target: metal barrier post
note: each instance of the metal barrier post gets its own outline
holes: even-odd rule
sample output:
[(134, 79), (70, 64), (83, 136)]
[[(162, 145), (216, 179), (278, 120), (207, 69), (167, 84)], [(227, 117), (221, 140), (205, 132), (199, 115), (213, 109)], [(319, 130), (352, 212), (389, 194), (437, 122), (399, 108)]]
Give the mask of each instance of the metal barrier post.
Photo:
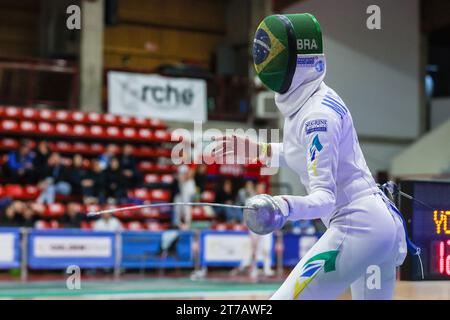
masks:
[(24, 282), (28, 280), (28, 233), (29, 233), (27, 228), (22, 228), (20, 229), (21, 239), (20, 251), (21, 257), (21, 271), (20, 276), (22, 281)]
[(200, 269), (201, 268), (200, 263), (200, 230), (195, 230), (193, 234), (193, 251), (194, 257), (193, 255), (194, 263), (194, 272), (198, 272)]
[(115, 235), (115, 249), (114, 247), (115, 253), (115, 258), (114, 273), (114, 277), (115, 281), (120, 279), (121, 271), (122, 250), (122, 235), (121, 231), (117, 231)]
[(277, 256), (277, 271), (276, 271), (278, 276), (282, 276), (283, 274), (283, 256), (284, 246), (283, 239), (283, 235), (282, 231), (277, 231), (276, 236), (277, 245), (276, 243), (277, 252), (276, 250)]

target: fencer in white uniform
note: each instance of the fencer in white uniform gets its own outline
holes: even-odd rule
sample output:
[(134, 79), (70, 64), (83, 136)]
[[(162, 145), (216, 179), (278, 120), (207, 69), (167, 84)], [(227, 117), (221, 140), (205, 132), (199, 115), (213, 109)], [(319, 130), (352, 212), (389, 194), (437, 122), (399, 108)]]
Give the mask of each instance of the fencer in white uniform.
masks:
[[(401, 218), (391, 210), (376, 184), (367, 166), (360, 147), (350, 111), (338, 94), (324, 83), (326, 61), (322, 49), (322, 35), (317, 20), (311, 14), (277, 15), (266, 17), (256, 32), (253, 52), (257, 74), (265, 85), (276, 92), (274, 101), (284, 118), (283, 143), (259, 144), (262, 162), (268, 166), (287, 165), (298, 174), (299, 180), (306, 188), (307, 195), (256, 196), (247, 203), (259, 210), (247, 212), (246, 221), (250, 228), (264, 233), (268, 230), (281, 228), (287, 220), (312, 219), (321, 218), (328, 230), (299, 262), (279, 289), (273, 294), (272, 299), (335, 299), (350, 287), (353, 299), (391, 299), (395, 290), (396, 268), (402, 263), (406, 255), (406, 237)], [(283, 61), (277, 61), (273, 52), (281, 48), (289, 49), (288, 55), (295, 56), (295, 65), (288, 61), (284, 64), (293, 69), (284, 71), (277, 80), (274, 71), (277, 67), (284, 68)], [(230, 152), (227, 145), (220, 152)], [(272, 216), (271, 206), (278, 213)], [(285, 27), (287, 36), (279, 31)], [(292, 53), (292, 41), (297, 44)], [(285, 82), (279, 87), (278, 80)]]

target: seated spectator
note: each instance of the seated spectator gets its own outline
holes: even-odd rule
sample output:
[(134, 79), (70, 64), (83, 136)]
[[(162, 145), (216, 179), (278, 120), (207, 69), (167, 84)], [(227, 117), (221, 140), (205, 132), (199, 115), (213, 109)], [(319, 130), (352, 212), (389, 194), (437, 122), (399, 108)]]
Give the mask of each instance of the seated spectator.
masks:
[[(175, 202), (189, 202), (193, 201), (196, 194), (196, 189), (195, 182), (193, 178), (193, 173), (188, 165), (182, 165), (178, 167), (178, 175), (179, 193), (174, 197)], [(192, 208), (189, 206), (176, 206), (174, 209), (174, 214), (172, 224), (177, 227), (181, 227), (182, 222), (184, 222), (184, 227), (189, 228), (191, 223), (192, 217)]]
[(113, 216), (109, 213), (104, 213), (100, 216), (102, 217), (96, 221), (95, 221), (93, 229), (96, 231), (113, 231), (113, 232), (122, 230), (122, 226), (120, 222), (117, 218)]
[(33, 172), (34, 168), (33, 164), (34, 154), (31, 149), (30, 141), (26, 140), (22, 140), (19, 147), (18, 151), (12, 151), (8, 154), (6, 168), (6, 174), (16, 183), (20, 183), (22, 184), (29, 183), (33, 176)]
[(137, 188), (142, 182), (142, 176), (139, 170), (138, 170), (136, 158), (133, 154), (133, 145), (126, 144), (123, 148), (123, 152), (119, 160), (120, 162), (120, 167), (126, 179), (125, 180), (126, 186), (125, 184), (126, 189)]
[(33, 160), (33, 164), (35, 169), (35, 175), (34, 179), (35, 183), (39, 182), (39, 176), (38, 171), (47, 166), (49, 155), (50, 157), (50, 151), (51, 153), (48, 143), (45, 141), (40, 141), (37, 146), (35, 153), (35, 156)]
[(68, 174), (70, 179), (70, 183), (72, 188), (72, 194), (77, 196), (82, 195), (82, 188), (83, 190), (82, 182), (89, 178), (89, 170), (83, 166), (83, 158), (80, 154), (76, 154), (73, 156), (72, 165), (68, 169)]
[(33, 205), (29, 204), (30, 205), (25, 205), (25, 206), (20, 222), (20, 226), (23, 227), (32, 228), (34, 227), (36, 222), (39, 218), (38, 211), (34, 210), (35, 207)]
[(194, 178), (195, 180), (195, 185), (196, 183), (198, 193), (200, 194), (205, 191), (206, 187), (207, 179), (207, 167), (205, 164), (201, 164), (196, 167), (196, 169)]
[(113, 144), (107, 144), (105, 152), (98, 158), (101, 170), (105, 170), (109, 167), (110, 163), (110, 160), (115, 157), (116, 151), (116, 146)]
[(80, 212), (80, 208), (78, 204), (74, 203), (69, 203), (66, 207), (66, 211), (64, 215), (61, 219), (61, 222), (64, 228), (81, 228), (81, 224), (84, 220), (84, 214)]
[(247, 180), (243, 188), (239, 189), (236, 201), (236, 204), (244, 206), (247, 200), (253, 196), (256, 195), (255, 185), (253, 181), (251, 180)]
[(113, 158), (110, 160), (110, 164), (106, 172), (106, 177), (107, 193), (108, 203), (118, 203), (120, 204), (127, 203), (127, 199), (126, 178), (123, 172), (120, 167), (119, 161), (117, 158)]
[(70, 177), (67, 168), (62, 163), (61, 157), (58, 152), (54, 152), (49, 156), (46, 167), (40, 169), (40, 179), (39, 188), (42, 190), (40, 195), (37, 200), (38, 203), (45, 204), (51, 204), (55, 202), (56, 195), (69, 195), (71, 192)]
[[(226, 179), (223, 184), (216, 193), (216, 202), (226, 204), (234, 204), (235, 197), (233, 191), (233, 185), (231, 179)], [(242, 215), (241, 210), (232, 208), (220, 208), (218, 212), (218, 217), (219, 215), (220, 220), (225, 220), (229, 222), (238, 222), (242, 221)]]
[(20, 226), (20, 221), (21, 223), (23, 213), (25, 209), (25, 203), (21, 201), (14, 201), (1, 212), (0, 217), (0, 226), (5, 227), (16, 227)]
[(106, 199), (106, 182), (107, 184), (106, 173), (102, 169), (99, 160), (92, 160), (92, 169), (88, 171), (88, 176), (81, 181), (82, 188), (82, 192), (83, 200), (84, 204), (104, 204)]

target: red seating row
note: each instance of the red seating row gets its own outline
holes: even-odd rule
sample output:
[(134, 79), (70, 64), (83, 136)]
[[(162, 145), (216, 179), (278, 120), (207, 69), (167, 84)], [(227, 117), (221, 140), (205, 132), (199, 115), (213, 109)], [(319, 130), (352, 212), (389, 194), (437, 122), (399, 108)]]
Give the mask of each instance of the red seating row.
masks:
[[(141, 231), (145, 230), (152, 231), (162, 231), (168, 229), (168, 224), (166, 223), (150, 222), (144, 223), (137, 221), (132, 221), (127, 223), (123, 223), (122, 226), (125, 230), (134, 231)], [(43, 220), (39, 220), (35, 223), (34, 227), (41, 230), (44, 229), (57, 229), (62, 228), (65, 226), (56, 220), (45, 221)], [(82, 221), (81, 224), (81, 229), (86, 230), (90, 230), (94, 229), (94, 221)]]
[[(39, 195), (40, 191), (36, 186), (32, 185), (27, 185), (23, 186), (14, 184), (8, 184), (0, 187), (0, 197), (8, 196), (14, 199), (21, 200), (35, 200)], [(166, 202), (170, 200), (170, 192), (166, 190), (158, 189), (151, 189), (140, 188), (128, 191), (128, 196), (132, 198), (136, 198), (145, 201), (155, 201)]]
[(211, 226), (212, 231), (213, 230), (220, 231), (234, 230), (235, 231), (247, 231), (248, 229), (246, 225), (244, 224), (230, 224), (222, 223), (218, 223)]
[[(48, 143), (51, 150), (56, 152), (74, 154), (79, 153), (85, 155), (99, 155), (105, 152), (106, 147), (105, 144), (95, 143), (74, 142), (74, 143), (62, 141)], [(145, 146), (140, 146), (136, 147), (133, 147), (133, 154), (137, 157), (171, 157), (171, 150), (164, 148), (153, 148)], [(19, 146), (19, 139), (5, 138), (0, 140), (0, 151), (6, 151), (17, 150)], [(116, 153), (120, 154), (121, 150), (121, 146), (115, 145)], [(37, 142), (33, 141), (31, 142), (33, 149)]]
[[(144, 209), (124, 211), (119, 211), (114, 214), (120, 219), (133, 219), (137, 220), (148, 219), (157, 219), (166, 220), (170, 218), (169, 213), (161, 211), (161, 208), (144, 208)], [(59, 218), (65, 215), (67, 210), (66, 204), (58, 203), (46, 205), (34, 204), (34, 208), (40, 212), (42, 212), (42, 216), (46, 218)], [(121, 205), (117, 206), (111, 205), (84, 205), (77, 203), (76, 204), (72, 203), (71, 205), (77, 205), (77, 211), (82, 213), (95, 212), (105, 209), (123, 208), (131, 205)], [(194, 206), (192, 209), (192, 216), (193, 220), (208, 220), (212, 218), (202, 206)]]
[[(140, 161), (138, 164), (138, 169), (143, 173), (173, 173), (176, 169), (175, 165), (167, 164), (158, 164), (147, 161)], [(91, 161), (88, 159), (84, 159), (84, 161), (83, 165), (87, 168), (91, 166)], [(4, 157), (0, 157), (0, 165), (3, 165), (6, 161), (6, 156), (2, 156)], [(70, 165), (71, 163), (71, 159), (64, 159), (64, 164), (66, 165)]]
[(97, 125), (71, 124), (43, 122), (36, 122), (24, 120), (7, 120), (0, 120), (0, 133), (5, 134), (19, 134), (23, 136), (30, 135), (61, 137), (66, 137), (70, 136), (79, 138), (100, 139), (110, 139), (132, 141), (159, 142), (171, 142), (171, 133), (166, 130), (159, 129), (155, 130), (144, 128), (122, 127), (115, 126), (105, 127)]
[(167, 127), (160, 119), (151, 119), (122, 116), (110, 114), (101, 114), (92, 112), (88, 113), (77, 111), (40, 109), (30, 108), (20, 108), (12, 106), (0, 106), (0, 118), (20, 120), (41, 121), (47, 122), (70, 123), (115, 126), (123, 126), (141, 128), (166, 129)]

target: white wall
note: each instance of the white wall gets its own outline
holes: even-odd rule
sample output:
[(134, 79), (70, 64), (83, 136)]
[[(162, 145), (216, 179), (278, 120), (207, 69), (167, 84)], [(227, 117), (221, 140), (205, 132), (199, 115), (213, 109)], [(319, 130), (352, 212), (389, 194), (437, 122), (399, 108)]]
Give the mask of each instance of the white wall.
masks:
[[(337, 91), (348, 105), (356, 122), (358, 133), (366, 135), (388, 136), (415, 138), (419, 133), (419, 108), (421, 84), (419, 74), (419, 0), (414, 0), (308, 0), (291, 6), (285, 12), (294, 13), (310, 12), (315, 15), (321, 25), (324, 38), (324, 48), (328, 63), (328, 71), (325, 81)], [(377, 4), (381, 9), (381, 30), (370, 30), (366, 28), (367, 6)]]
[[(419, 1), (414, 0), (307, 0), (293, 5), (287, 9), (285, 13), (299, 13), (308, 12), (314, 14), (321, 24), (328, 70), (325, 82), (339, 93), (350, 109), (360, 137), (417, 138), (420, 132), (421, 87), (420, 64)], [(360, 139), (362, 148), (369, 166), (374, 175), (379, 171), (389, 170), (393, 158), (407, 147), (407, 145), (393, 142), (379, 143), (370, 142)], [(366, 26), (367, 6), (377, 4), (381, 9), (381, 30), (368, 30)], [(294, 187), (295, 193), (301, 193), (302, 189), (296, 176), (288, 169), (283, 169), (280, 174), (279, 181), (291, 183)]]
[(449, 96), (444, 98), (434, 98), (431, 102), (431, 128), (435, 128), (439, 126), (445, 122), (449, 119), (450, 119), (450, 100)]

